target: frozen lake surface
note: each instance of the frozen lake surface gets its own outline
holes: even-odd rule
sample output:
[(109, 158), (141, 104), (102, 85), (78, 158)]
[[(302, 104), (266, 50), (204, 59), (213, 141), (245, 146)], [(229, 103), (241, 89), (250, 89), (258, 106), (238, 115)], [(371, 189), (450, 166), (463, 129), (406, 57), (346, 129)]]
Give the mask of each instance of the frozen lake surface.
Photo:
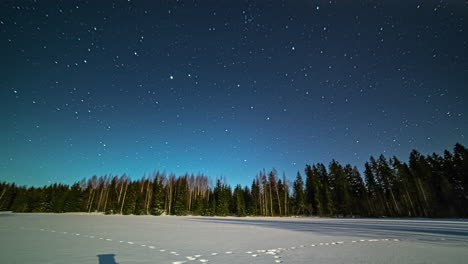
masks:
[(219, 217), (131, 216), (75, 214), (24, 214), (0, 213), (0, 263), (91, 263), (95, 264), (154, 263), (468, 263), (468, 221), (455, 220), (395, 219), (340, 219), (318, 218), (270, 218), (252, 217), (247, 218)]

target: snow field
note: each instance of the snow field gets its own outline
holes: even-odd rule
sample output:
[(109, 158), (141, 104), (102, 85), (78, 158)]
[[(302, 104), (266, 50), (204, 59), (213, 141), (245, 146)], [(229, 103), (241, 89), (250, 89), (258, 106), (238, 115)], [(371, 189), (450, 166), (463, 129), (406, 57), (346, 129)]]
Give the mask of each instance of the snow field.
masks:
[[(332, 242), (318, 242), (316, 246), (316, 244), (293, 246), (286, 248), (264, 249), (259, 249), (250, 251), (246, 251), (245, 254), (249, 255), (254, 258), (264, 256), (272, 256), (274, 263), (282, 263), (280, 252), (281, 253), (284, 251), (301, 250), (309, 247), (330, 246), (338, 246), (346, 243), (347, 242), (341, 241), (334, 241)], [(210, 262), (210, 260), (215, 261), (217, 260), (213, 258), (219, 254), (217, 252), (213, 252), (204, 258), (200, 258), (203, 256), (199, 254), (191, 256), (186, 256), (184, 260), (173, 261), (172, 264), (179, 264), (186, 263), (190, 261), (197, 261), (204, 263)], [(381, 239), (370, 239), (366, 240), (362, 239), (357, 241), (353, 240), (347, 243), (362, 243), (383, 242), (396, 242), (401, 241), (398, 239), (383, 238)], [(143, 244), (137, 244), (131, 241), (118, 240), (118, 243), (127, 243), (128, 245), (146, 247), (152, 250), (158, 249), (155, 246)], [(171, 251), (169, 252), (164, 249), (159, 249), (159, 252), (169, 254), (176, 256), (180, 256), (180, 254), (175, 251)], [(76, 233), (69, 231), (59, 231), (60, 234), (75, 236), (80, 236), (80, 233)], [(91, 233), (87, 235), (82, 235), (83, 238), (95, 239), (97, 237)], [(49, 230), (45, 228), (41, 228), (37, 231), (55, 233), (55, 230)], [(99, 240), (103, 240), (113, 242), (114, 240), (110, 238), (99, 237)], [(231, 251), (227, 251), (223, 253), (227, 255), (231, 255), (234, 253)], [(21, 229), (25, 229), (25, 227), (20, 227)], [(33, 228), (28, 230), (34, 230)]]
[(411, 263), (464, 263), (468, 255), (468, 221), (401, 220), (302, 218), (234, 218), (126, 216), (115, 216), (76, 214), (10, 214), (0, 213), (0, 263), (98, 263), (98, 256), (104, 254), (115, 256), (115, 263), (219, 263)]

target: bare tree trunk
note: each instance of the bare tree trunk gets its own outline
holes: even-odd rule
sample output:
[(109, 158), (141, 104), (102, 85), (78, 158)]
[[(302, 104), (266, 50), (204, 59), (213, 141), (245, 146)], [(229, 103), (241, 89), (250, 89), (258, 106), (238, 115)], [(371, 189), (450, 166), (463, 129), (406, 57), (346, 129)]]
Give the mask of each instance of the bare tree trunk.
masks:
[(169, 188), (169, 193), (168, 208), (168, 212), (169, 216), (171, 214), (172, 204), (172, 198), (173, 192), (172, 185), (170, 185)]
[(89, 212), (90, 208), (89, 210), (90, 206), (90, 202), (92, 197), (93, 192), (93, 188), (91, 186), (90, 191), (87, 204), (86, 208), (88, 211)]
[(123, 190), (124, 183), (124, 179), (121, 183), (121, 185), (118, 198), (118, 204), (120, 204), (120, 201)]
[(168, 212), (169, 216), (171, 214), (172, 204), (173, 196), (173, 192), (175, 176), (171, 175), (169, 178), (168, 185), (169, 190), (168, 205)]
[(413, 203), (410, 195), (407, 188), (404, 189), (406, 189), (406, 193), (409, 201), (412, 213), (412, 214), (409, 215), (411, 216), (415, 215), (415, 213)]
[(284, 200), (284, 208), (285, 214), (286, 216), (289, 214), (288, 205), (287, 207), (288, 201), (288, 186), (286, 181), (286, 177), (284, 173), (283, 175), (284, 191), (285, 195)]
[(273, 208), (272, 193), (272, 188), (271, 184), (269, 184), (269, 188), (270, 204), (270, 216), (273, 216)]
[(2, 194), (0, 196), (0, 202), (6, 192), (7, 188), (6, 186), (4, 190), (3, 188)]
[(120, 212), (120, 214), (123, 214), (123, 209), (125, 201), (127, 189), (128, 188), (128, 184), (126, 181), (125, 184), (126, 185), (122, 201)]
[(278, 187), (278, 184), (275, 184), (276, 194), (278, 201), (278, 203), (279, 213), (281, 217), (282, 215), (281, 200), (280, 199)]
[(418, 187), (418, 188), (422, 194), (424, 199), (425, 205), (423, 208), (424, 216), (428, 216), (427, 207), (428, 203), (426, 195), (424, 190), (419, 179), (417, 179)]
[(382, 193), (381, 198), (385, 201), (385, 205), (388, 212), (392, 211), (390, 210), (390, 205), (386, 196), (388, 196), (384, 193)]
[(142, 210), (144, 210), (146, 215), (146, 207), (148, 199), (147, 185), (147, 184), (146, 180), (142, 180), (140, 193), (145, 194), (145, 199), (143, 203), (143, 207)]
[(264, 216), (263, 209), (263, 192), (262, 188), (261, 183), (259, 180), (258, 183), (259, 191), (258, 195), (259, 203), (260, 215)]
[(262, 182), (261, 194), (262, 208), (262, 215), (265, 216), (266, 216), (266, 209), (265, 202), (266, 204), (265, 197), (265, 191), (264, 189), (265, 187)]
[(88, 213), (92, 211), (91, 210), (94, 199), (95, 192), (93, 188), (91, 199), (89, 206)]
[(370, 202), (369, 197), (367, 197), (367, 201), (369, 210), (370, 210), (370, 214), (373, 215), (375, 214), (375, 209), (373, 205), (374, 204)]
[(190, 185), (193, 183), (189, 182), (189, 186), (188, 190), (189, 188), (188, 195), (188, 211), (191, 212), (192, 200), (193, 186)]
[(106, 190), (105, 199), (103, 212), (106, 212), (107, 203), (108, 199), (108, 191), (109, 193), (108, 187)]
[(195, 193), (196, 187), (195, 182), (196, 184), (196, 180), (193, 175), (191, 175), (188, 181), (188, 190), (189, 188), (188, 195), (188, 211), (191, 212), (192, 210), (192, 200)]
[(153, 193), (152, 187), (150, 190), (149, 201), (147, 207), (147, 213), (148, 215), (151, 214), (150, 209), (151, 209), (151, 205)]
[(397, 213), (398, 217), (400, 214), (400, 210), (397, 202), (393, 193), (392, 189), (390, 187), (390, 194), (391, 192), (392, 199), (394, 203)]
[(151, 181), (149, 179), (148, 181), (146, 191), (147, 192), (147, 196), (146, 201), (147, 199), (146, 206), (146, 213), (148, 216), (149, 212), (149, 209), (151, 201), (152, 193), (151, 194), (152, 188), (151, 190), (150, 185)]
[(104, 190), (104, 184), (101, 188), (101, 192), (100, 193), (98, 203), (97, 210), (98, 212), (101, 206), (101, 203)]
[(167, 189), (167, 185), (166, 187), (165, 195), (164, 210), (166, 212), (168, 212), (168, 200)]
[(268, 216), (269, 214), (269, 206), (268, 202), (269, 204), (268, 193), (266, 188), (266, 184), (265, 186), (264, 196), (265, 206), (265, 215)]

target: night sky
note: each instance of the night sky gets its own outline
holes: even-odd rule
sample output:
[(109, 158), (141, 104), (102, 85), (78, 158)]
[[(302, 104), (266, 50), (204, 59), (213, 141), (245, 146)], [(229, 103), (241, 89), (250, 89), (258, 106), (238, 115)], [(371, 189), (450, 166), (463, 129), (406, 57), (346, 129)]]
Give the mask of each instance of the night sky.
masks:
[(396, 156), (406, 161), (411, 150), (416, 149), (425, 154), (451, 149), (456, 142), (468, 146), (468, 4), (461, 0), (429, 1), (313, 1), (309, 0), (239, 1), (182, 1), (0, 1), (0, 180), (30, 185), (42, 185), (55, 182), (72, 183), (93, 175), (128, 175), (135, 179), (157, 170), (177, 173), (203, 173), (213, 178), (225, 176), (230, 184), (250, 184), (259, 170), (275, 168), (292, 179), (308, 163), (322, 162), (327, 164), (333, 159), (361, 167), (371, 155)]

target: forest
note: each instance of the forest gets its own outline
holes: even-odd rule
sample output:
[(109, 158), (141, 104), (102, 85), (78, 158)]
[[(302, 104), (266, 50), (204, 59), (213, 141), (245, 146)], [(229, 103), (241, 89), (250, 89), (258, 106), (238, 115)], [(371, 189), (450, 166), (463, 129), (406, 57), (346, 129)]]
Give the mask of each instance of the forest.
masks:
[(250, 187), (237, 185), (232, 188), (225, 180), (218, 179), (213, 182), (210, 178), (204, 175), (187, 174), (179, 176), (157, 172), (137, 180), (132, 179), (126, 175), (118, 176), (109, 175), (82, 180), (72, 185), (56, 184), (40, 187), (17, 186), (13, 183), (0, 182), (0, 211), (27, 212), (100, 212), (108, 214), (232, 216), (317, 216), (340, 217), (420, 217), (443, 218), (466, 218), (468, 214), (468, 150), (460, 144), (456, 144), (452, 152), (445, 150), (442, 155), (434, 154), (425, 156), (414, 150), (410, 153), (408, 162), (403, 162), (394, 157), (388, 159), (383, 154), (376, 158), (372, 157), (365, 163), (363, 175), (354, 167), (348, 164), (343, 165), (333, 159), (327, 166), (321, 163), (308, 165), (292, 179), (287, 178), (284, 174), (280, 176), (275, 169), (268, 171), (262, 170), (255, 177)]

